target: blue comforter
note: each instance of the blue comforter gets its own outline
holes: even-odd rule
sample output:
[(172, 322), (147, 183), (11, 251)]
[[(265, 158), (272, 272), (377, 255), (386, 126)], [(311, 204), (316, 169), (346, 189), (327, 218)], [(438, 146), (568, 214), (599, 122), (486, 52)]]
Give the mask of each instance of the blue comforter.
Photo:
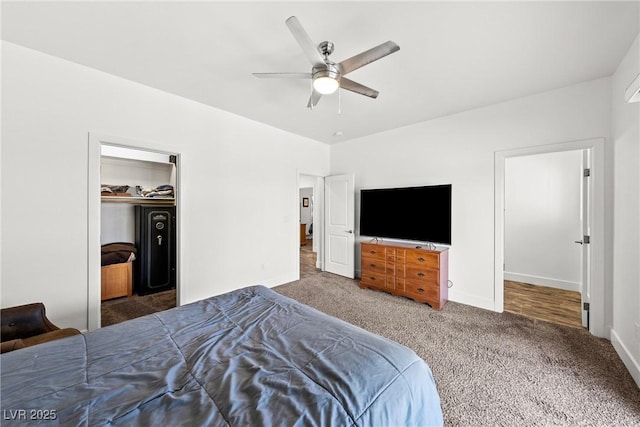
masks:
[(429, 366), (410, 349), (324, 314), (261, 286), (254, 286), (80, 335), (8, 353), (1, 355), (1, 405), (3, 426), (31, 423), (89, 426), (106, 424), (156, 426), (412, 426), (443, 425), (439, 398)]

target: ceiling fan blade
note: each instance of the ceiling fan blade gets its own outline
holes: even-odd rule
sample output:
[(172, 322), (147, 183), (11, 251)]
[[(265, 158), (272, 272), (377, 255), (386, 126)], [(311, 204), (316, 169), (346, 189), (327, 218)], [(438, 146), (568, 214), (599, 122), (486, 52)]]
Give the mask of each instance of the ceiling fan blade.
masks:
[(361, 67), (384, 57), (399, 50), (400, 49), (398, 45), (391, 41), (388, 41), (382, 44), (340, 62), (338, 66), (343, 76)]
[(340, 81), (340, 88), (347, 90), (363, 95), (373, 98), (377, 98), (379, 92), (375, 90), (358, 83), (346, 78), (342, 77)]
[(264, 78), (275, 78), (296, 79), (310, 79), (313, 75), (310, 73), (252, 73), (255, 77)]
[(307, 106), (307, 108), (313, 109), (318, 103), (322, 95), (318, 92), (315, 90), (313, 90), (309, 99)]
[(286, 24), (289, 28), (291, 32), (298, 42), (304, 53), (310, 61), (313, 66), (321, 65), (325, 65), (324, 59), (317, 47), (310, 38), (298, 20), (295, 16), (291, 16), (286, 20)]

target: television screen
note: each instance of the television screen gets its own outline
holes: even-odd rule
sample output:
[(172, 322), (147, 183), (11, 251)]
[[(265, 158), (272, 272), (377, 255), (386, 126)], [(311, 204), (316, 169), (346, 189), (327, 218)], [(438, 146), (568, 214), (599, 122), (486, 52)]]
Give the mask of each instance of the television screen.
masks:
[(360, 235), (381, 238), (388, 238), (445, 244), (451, 245), (451, 197), (452, 185), (447, 185), (377, 189), (363, 189), (360, 193)]

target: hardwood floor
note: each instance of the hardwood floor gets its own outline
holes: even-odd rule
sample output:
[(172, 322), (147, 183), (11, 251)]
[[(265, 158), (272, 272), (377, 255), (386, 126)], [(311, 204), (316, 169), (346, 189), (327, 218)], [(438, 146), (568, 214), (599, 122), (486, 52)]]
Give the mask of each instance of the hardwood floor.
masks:
[(580, 293), (572, 291), (568, 291), (547, 287), (510, 281), (504, 281), (504, 311), (555, 323), (576, 327), (582, 327), (581, 316), (581, 297)]
[(313, 250), (313, 242), (312, 238), (307, 238), (307, 244), (300, 247), (300, 279), (315, 275), (321, 272), (320, 270), (316, 268), (316, 264), (317, 254)]

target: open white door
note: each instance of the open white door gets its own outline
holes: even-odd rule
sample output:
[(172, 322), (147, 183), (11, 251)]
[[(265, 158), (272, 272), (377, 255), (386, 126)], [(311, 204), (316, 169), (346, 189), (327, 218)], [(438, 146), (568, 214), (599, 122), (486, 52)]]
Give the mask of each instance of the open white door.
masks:
[(325, 271), (353, 279), (355, 275), (354, 253), (355, 238), (354, 234), (355, 218), (354, 174), (348, 174), (325, 177), (325, 260), (324, 265)]

